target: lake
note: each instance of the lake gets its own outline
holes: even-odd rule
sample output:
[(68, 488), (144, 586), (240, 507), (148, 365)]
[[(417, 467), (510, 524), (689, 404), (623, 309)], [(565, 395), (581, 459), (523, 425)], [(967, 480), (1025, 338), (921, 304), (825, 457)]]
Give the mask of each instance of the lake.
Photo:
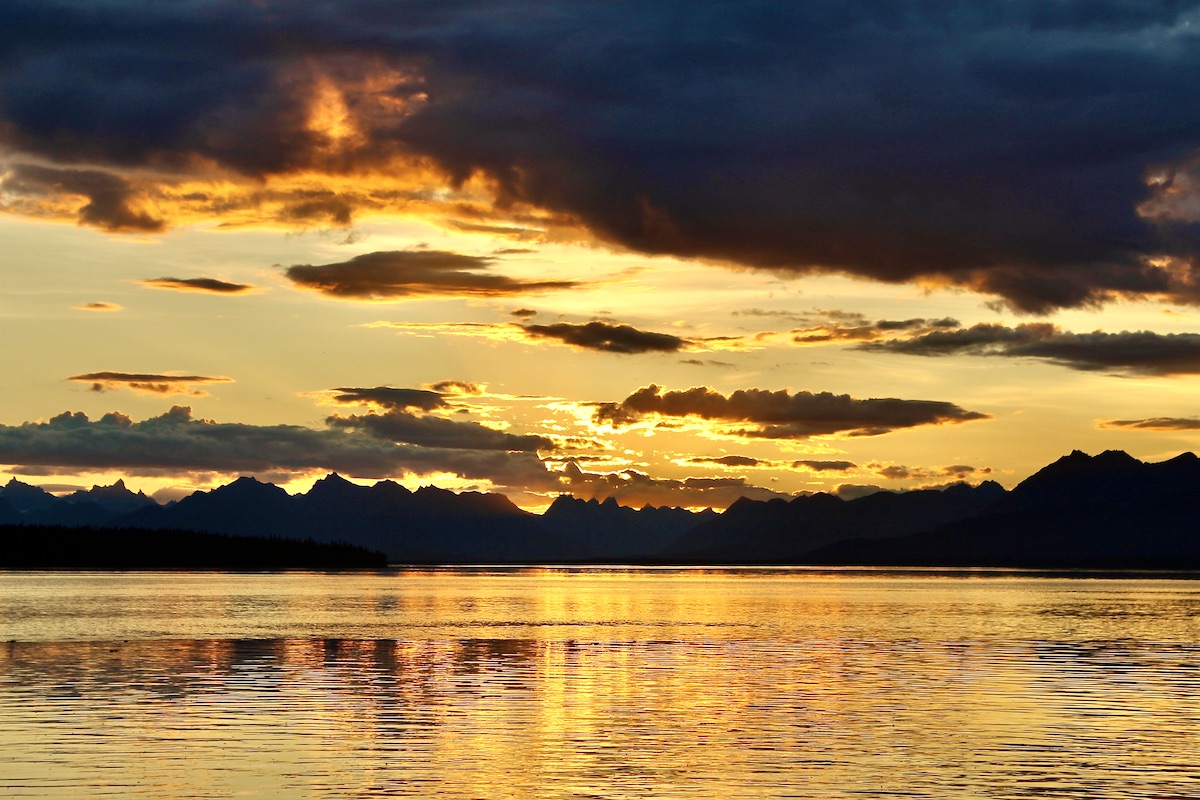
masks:
[(9, 798), (1200, 798), (1200, 581), (964, 572), (821, 570), (479, 569), (350, 573), (0, 573), (0, 795)]

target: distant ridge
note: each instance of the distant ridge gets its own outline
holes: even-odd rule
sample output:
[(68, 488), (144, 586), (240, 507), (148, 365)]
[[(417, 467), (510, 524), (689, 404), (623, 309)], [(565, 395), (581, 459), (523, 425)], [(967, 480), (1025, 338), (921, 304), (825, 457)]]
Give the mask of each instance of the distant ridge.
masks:
[(1195, 520), (1200, 503), (1200, 459), (1190, 452), (1160, 463), (1144, 463), (1121, 451), (1106, 451), (1094, 457), (1076, 450), (1021, 482), (985, 515), (949, 523), (927, 531), (883, 542), (858, 539), (834, 543), (808, 555), (812, 563), (905, 566), (990, 566), (1044, 568), (1148, 569), (1200, 569), (1200, 527)]
[(1008, 491), (995, 482), (902, 492), (880, 492), (847, 501), (824, 493), (758, 502), (742, 498), (723, 513), (672, 508), (627, 508), (610, 499), (603, 502), (560, 496), (541, 516), (523, 511), (502, 495), (423, 487), (414, 492), (389, 480), (363, 487), (332, 473), (294, 497), (279, 487), (248, 477), (163, 507), (118, 483), (59, 498), (14, 479), (0, 489), (0, 523), (81, 525), (150, 530), (172, 529), (345, 543), (383, 552), (391, 563), (528, 563), (783, 564), (903, 566), (980, 566), (1181, 569), (1200, 568), (1200, 540), (1194, 518), (1200, 503), (1200, 458), (1189, 452), (1160, 463), (1144, 463), (1119, 450), (1092, 456), (1077, 450), (1051, 463)]

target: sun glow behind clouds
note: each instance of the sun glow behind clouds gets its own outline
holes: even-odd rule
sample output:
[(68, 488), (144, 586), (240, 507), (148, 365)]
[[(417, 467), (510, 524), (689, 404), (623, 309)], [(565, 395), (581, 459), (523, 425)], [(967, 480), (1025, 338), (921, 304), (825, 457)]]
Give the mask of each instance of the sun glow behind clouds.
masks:
[[(952, 466), (1028, 470), (1077, 447), (1182, 450), (1194, 442), (1193, 419), (1198, 286), (1189, 226), (1197, 220), (1193, 87), (1185, 82), (1191, 51), (1131, 50), (1130, 41), (1179, 42), (1179, 12), (1150, 6), (1106, 26), (1106, 8), (1033, 25), (1026, 9), (974, 24), (917, 13), (875, 26), (876, 6), (832, 17), (815, 5), (784, 10), (786, 47), (758, 47), (757, 10), (720, 9), (697, 21), (686, 40), (661, 35), (654, 4), (615, 11), (577, 6), (489, 17), (486, 48), (460, 6), (399, 18), (376, 8), (366, 37), (351, 15), (322, 17), (309, 6), (214, 6), (220, 41), (164, 4), (141, 11), (183, 53), (199, 54), (184, 72), (124, 26), (95, 27), (127, 11), (102, 4), (92, 17), (69, 5), (47, 5), (64, 22), (37, 34), (0, 69), (5, 297), (0, 298), (11, 390), (2, 422), (14, 426), (69, 410), (97, 419), (114, 410), (143, 421), (164, 414), (163, 390), (192, 392), (199, 416), (252, 426), (291, 425), (322, 432), (329, 409), (311, 401), (330, 387), (427, 387), (450, 376), (489, 387), (486, 394), (430, 416), (548, 440), (555, 471), (574, 459), (581, 471), (686, 482), (747, 473), (786, 492), (870, 479), (867, 465), (841, 473), (793, 466), (803, 460), (875, 465), (907, 488)], [(672, 393), (703, 385), (722, 398), (752, 391), (941, 403), (988, 417), (970, 425), (851, 428), (771, 439), (760, 422), (648, 413), (624, 426), (598, 426), (594, 412), (650, 385)], [(929, 92), (896, 97), (894, 75), (920, 72)], [(831, 74), (857, 77), (831, 87), (803, 56), (821, 47)], [(72, 96), (69, 115), (20, 98)], [(398, 471), (404, 481), (455, 474), (456, 486), (487, 483), (446, 470), (415, 475)], [(392, 259), (386, 280), (366, 280), (359, 265)], [(1078, 61), (1071, 29), (1106, 57)], [(265, 56), (258, 43), (283, 31), (291, 44)], [(118, 76), (111, 84), (92, 79), (98, 63)], [(1047, 152), (1076, 154), (1046, 170)], [(71, 30), (88, 34), (71, 45), (57, 40)], [(1112, 113), (1137, 101), (1147, 114)], [(694, 69), (698, 44), (711, 71)], [(562, 48), (564, 32), (587, 46)], [(1154, 163), (1138, 142), (1156, 141)], [(444, 269), (416, 268), (441, 256)], [(609, 59), (615, 41), (629, 58)]]

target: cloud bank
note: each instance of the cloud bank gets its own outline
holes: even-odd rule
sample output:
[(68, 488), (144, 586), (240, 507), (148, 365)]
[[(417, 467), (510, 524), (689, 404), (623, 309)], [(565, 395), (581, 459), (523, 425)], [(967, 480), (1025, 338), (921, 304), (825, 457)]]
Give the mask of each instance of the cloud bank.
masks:
[(666, 390), (655, 384), (638, 390), (619, 403), (598, 403), (594, 416), (596, 422), (620, 427), (638, 423), (647, 417), (662, 419), (703, 419), (723, 424), (722, 433), (753, 438), (796, 439), (828, 435), (874, 436), (905, 428), (958, 423), (991, 418), (987, 414), (966, 410), (950, 402), (888, 398), (855, 399), (849, 396), (803, 391), (790, 394), (785, 390), (774, 391), (759, 389), (740, 390), (726, 396), (704, 386), (683, 390)]
[(1148, 375), (1169, 375), (1200, 374), (1200, 334), (1188, 333), (1163, 334), (1146, 331), (1072, 333), (1048, 323), (1030, 323), (1011, 327), (989, 323), (982, 323), (966, 328), (926, 332), (912, 337), (860, 344), (858, 348), (863, 350), (925, 356), (966, 355), (1040, 359), (1077, 370), (1092, 371), (1109, 370)]
[[(157, 232), (181, 218), (230, 218), (268, 204), (277, 218), (345, 226), (363, 211), (435, 212), (464, 224), (527, 235), (530, 213), (581, 225), (598, 239), (635, 251), (712, 259), (795, 274), (833, 271), (884, 281), (967, 287), (1031, 312), (1098, 303), (1117, 296), (1165, 296), (1192, 303), (1200, 301), (1200, 157), (1200, 104), (1194, 103), (1200, 12), (1197, 2), (1096, 3), (1089, 0), (956, 0), (928, 5), (896, 0), (848, 0), (836, 3), (593, 3), (433, 2), (257, 3), (145, 4), (10, 0), (0, 41), (0, 142), (8, 156), (0, 183), (10, 212), (67, 218), (108, 231)], [(408, 281), (372, 287), (318, 273), (307, 278), (350, 297), (406, 297)]]
[(0, 425), (0, 463), (26, 468), (42, 466), (71, 470), (123, 470), (130, 474), (185, 474), (204, 471), (231, 474), (303, 474), (315, 471), (335, 471), (364, 479), (444, 473), (516, 487), (551, 485), (544, 465), (534, 453), (403, 444), (352, 424), (321, 429), (287, 425), (262, 426), (195, 419), (189, 407), (176, 406), (165, 414), (138, 422), (115, 411), (93, 421), (80, 412), (60, 414), (45, 422), (32, 422), (14, 426)]

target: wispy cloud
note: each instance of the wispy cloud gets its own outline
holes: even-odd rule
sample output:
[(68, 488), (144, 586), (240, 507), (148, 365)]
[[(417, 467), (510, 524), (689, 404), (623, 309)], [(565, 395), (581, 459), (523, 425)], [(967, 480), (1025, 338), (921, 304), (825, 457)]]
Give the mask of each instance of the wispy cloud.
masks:
[(737, 455), (724, 455), (712, 457), (691, 457), (684, 459), (682, 463), (696, 465), (712, 465), (730, 468), (747, 468), (770, 467), (776, 464), (770, 461), (753, 457)]
[(140, 281), (142, 285), (154, 288), (222, 294), (241, 294), (251, 292), (258, 288), (249, 284), (234, 283), (211, 278), (184, 278), (162, 277)]
[(222, 376), (207, 376), (182, 374), (130, 373), (106, 371), (71, 376), (66, 380), (90, 383), (92, 391), (99, 392), (120, 388), (161, 395), (184, 394), (201, 397), (209, 394), (205, 391), (194, 387), (198, 385), (233, 382), (233, 379)]
[[(739, 337), (688, 338), (676, 335), (639, 329), (630, 325), (593, 320), (586, 323), (557, 323), (544, 325), (512, 323), (430, 323), (380, 322), (370, 323), (368, 327), (387, 328), (400, 332), (420, 336), (447, 335), (475, 337), (498, 341), (560, 344), (578, 349), (626, 355), (656, 353), (734, 351), (753, 349), (759, 344)], [(717, 365), (728, 366), (726, 362), (709, 362)]]
[(92, 302), (79, 305), (72, 307), (75, 310), (94, 312), (112, 312), (123, 311), (124, 307), (115, 303), (99, 301), (101, 302)]
[(916, 480), (920, 481), (937, 480), (961, 480), (992, 474), (992, 469), (987, 467), (979, 468), (968, 465), (952, 465), (937, 467), (912, 467), (903, 465), (872, 463), (867, 466), (876, 474), (888, 480)]
[(504, 297), (567, 289), (578, 286), (577, 282), (560, 280), (524, 281), (490, 271), (493, 259), (434, 250), (376, 252), (357, 256), (347, 261), (322, 265), (298, 265), (285, 268), (285, 275), (297, 285), (336, 298), (357, 300), (386, 301), (433, 297)]
[(1200, 430), (1200, 419), (1194, 418), (1162, 417), (1131, 420), (1123, 420), (1111, 419), (1098, 421), (1096, 426), (1102, 429), (1123, 429), (1165, 431), (1185, 431)]

